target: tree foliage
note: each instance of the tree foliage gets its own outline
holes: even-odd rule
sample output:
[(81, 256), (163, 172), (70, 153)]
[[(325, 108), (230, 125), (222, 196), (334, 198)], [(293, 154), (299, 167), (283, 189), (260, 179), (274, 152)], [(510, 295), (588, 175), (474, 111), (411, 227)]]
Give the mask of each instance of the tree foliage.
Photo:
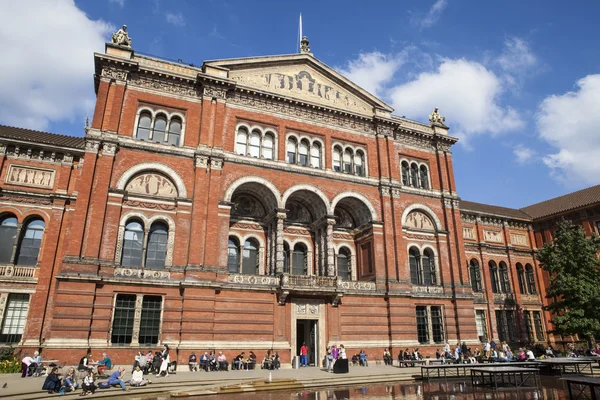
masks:
[(600, 333), (600, 261), (598, 257), (600, 246), (600, 240), (599, 236), (586, 237), (584, 230), (568, 221), (563, 220), (559, 223), (553, 240), (545, 245), (539, 252), (537, 257), (541, 264), (541, 268), (548, 272), (550, 277), (550, 284), (547, 288), (546, 297), (552, 302), (545, 308), (553, 313), (552, 322), (555, 328), (553, 332), (564, 335), (571, 335), (578, 334), (593, 341)]

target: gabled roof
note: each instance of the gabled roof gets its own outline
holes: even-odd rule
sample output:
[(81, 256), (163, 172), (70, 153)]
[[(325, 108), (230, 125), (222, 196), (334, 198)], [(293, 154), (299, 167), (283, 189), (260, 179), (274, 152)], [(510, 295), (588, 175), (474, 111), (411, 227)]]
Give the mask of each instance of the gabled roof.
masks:
[(0, 140), (4, 138), (9, 139), (27, 142), (37, 143), (59, 147), (64, 147), (78, 149), (85, 149), (85, 143), (84, 138), (44, 132), (22, 128), (0, 125)]
[(472, 212), (484, 214), (510, 218), (531, 221), (532, 218), (527, 214), (521, 210), (498, 206), (490, 205), (479, 203), (461, 200), (460, 205), (461, 211)]
[(535, 219), (537, 219), (583, 207), (595, 204), (600, 204), (600, 185), (597, 185), (561, 196), (538, 203), (519, 209)]

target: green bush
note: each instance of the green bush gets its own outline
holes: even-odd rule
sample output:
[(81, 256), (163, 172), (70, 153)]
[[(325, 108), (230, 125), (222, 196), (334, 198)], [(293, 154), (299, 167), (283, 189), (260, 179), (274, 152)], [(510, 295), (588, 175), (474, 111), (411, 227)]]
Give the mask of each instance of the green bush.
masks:
[(15, 354), (14, 348), (10, 347), (0, 347), (0, 374), (9, 373), (17, 373), (21, 371), (20, 353)]

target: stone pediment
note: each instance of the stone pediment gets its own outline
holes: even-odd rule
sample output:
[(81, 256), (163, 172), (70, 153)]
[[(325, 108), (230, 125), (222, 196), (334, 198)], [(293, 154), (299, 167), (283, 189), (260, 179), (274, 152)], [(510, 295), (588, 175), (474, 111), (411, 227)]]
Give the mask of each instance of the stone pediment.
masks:
[(293, 98), (366, 115), (372, 115), (376, 109), (392, 112), (391, 107), (353, 83), (329, 67), (310, 56), (303, 55), (270, 57), (230, 60), (208, 62), (205, 64), (228, 69), (228, 77), (242, 85), (247, 86)]

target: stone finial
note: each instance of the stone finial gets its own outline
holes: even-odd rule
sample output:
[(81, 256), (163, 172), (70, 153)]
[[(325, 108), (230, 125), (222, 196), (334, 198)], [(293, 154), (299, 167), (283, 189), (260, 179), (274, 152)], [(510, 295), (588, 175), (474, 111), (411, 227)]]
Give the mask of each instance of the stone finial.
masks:
[(132, 41), (128, 34), (126, 25), (123, 25), (121, 29), (120, 29), (116, 32), (112, 34), (112, 44), (119, 45), (117, 46), (131, 47)]
[(301, 53), (305, 53), (312, 54), (310, 49), (309, 42), (308, 38), (305, 36), (303, 36), (300, 43), (300, 51)]
[(445, 117), (439, 114), (438, 109), (438, 107), (435, 107), (433, 111), (430, 115), (429, 118), (429, 122), (433, 125), (440, 125), (445, 126)]

